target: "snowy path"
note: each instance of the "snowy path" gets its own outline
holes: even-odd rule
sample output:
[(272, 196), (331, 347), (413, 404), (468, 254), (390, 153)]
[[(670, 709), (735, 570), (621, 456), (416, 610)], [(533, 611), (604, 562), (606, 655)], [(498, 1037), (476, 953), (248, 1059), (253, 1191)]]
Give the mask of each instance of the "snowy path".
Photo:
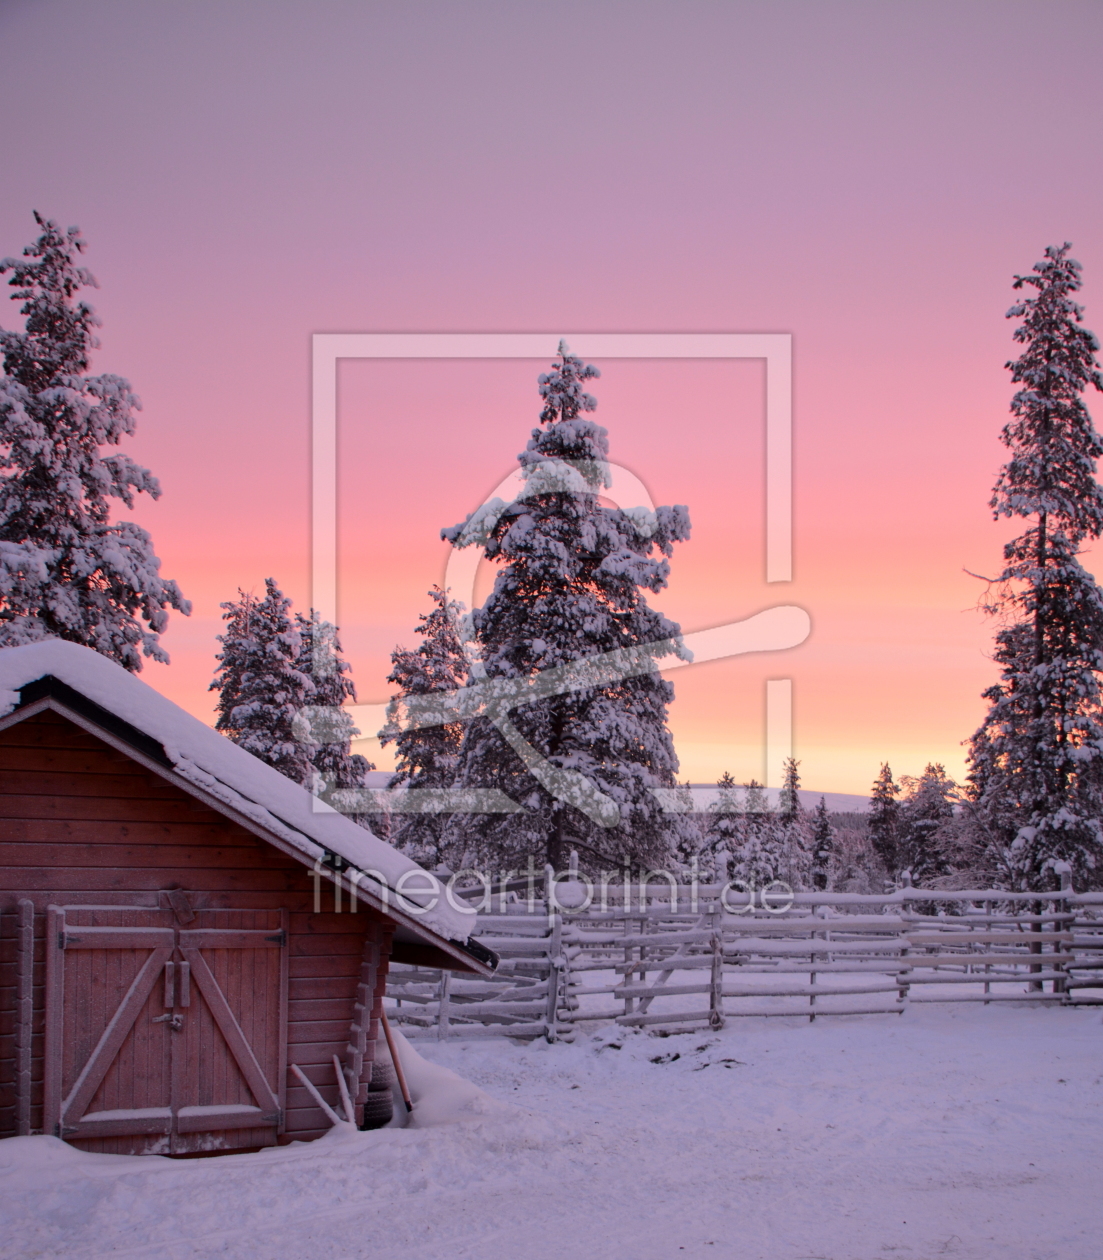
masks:
[(697, 1256), (781, 1260), (966, 1257), (984, 1260), (1090, 1260), (1102, 1254), (1103, 1029), (1097, 1012), (956, 1007), (833, 1021), (735, 1020), (724, 1032), (659, 1038), (604, 1028), (570, 1046), (508, 1042), (418, 1043), (421, 1052), (526, 1112), (498, 1108), (470, 1123), (332, 1137), (312, 1146), (216, 1160), (180, 1162), (86, 1157), (42, 1138), (0, 1142), (0, 1251), (11, 1257), (130, 1257), (349, 1260), (565, 1260), (675, 1260)]

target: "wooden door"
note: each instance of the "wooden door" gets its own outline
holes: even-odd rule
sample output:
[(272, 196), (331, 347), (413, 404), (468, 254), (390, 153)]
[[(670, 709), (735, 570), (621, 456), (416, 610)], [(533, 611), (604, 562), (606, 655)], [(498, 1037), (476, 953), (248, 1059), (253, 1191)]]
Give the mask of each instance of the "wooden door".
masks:
[(171, 1041), (165, 1019), (163, 976), (175, 946), (175, 921), (170, 911), (48, 908), (44, 1129), (92, 1150), (169, 1153), (172, 1124), (171, 1095)]
[(86, 1149), (131, 1153), (186, 1153), (272, 1145), (282, 1125), (286, 1014), (286, 913), (281, 911), (197, 911), (183, 928), (173, 911), (119, 907), (50, 907), (47, 978), (46, 1129)]
[(272, 1144), (282, 1126), (286, 1050), (287, 932), (285, 911), (198, 911), (193, 921), (178, 931), (175, 1010), (183, 1022), (173, 1044), (174, 1152), (234, 1149)]

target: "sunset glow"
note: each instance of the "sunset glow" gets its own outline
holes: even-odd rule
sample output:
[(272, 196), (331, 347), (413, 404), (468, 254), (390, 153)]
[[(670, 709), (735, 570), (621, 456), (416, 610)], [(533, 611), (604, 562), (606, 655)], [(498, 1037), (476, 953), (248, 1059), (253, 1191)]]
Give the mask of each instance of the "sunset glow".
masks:
[[(0, 9), (5, 117), (13, 118), (0, 205), (0, 254), (18, 253), (34, 234), (32, 207), (85, 231), (103, 330), (94, 369), (128, 376), (145, 405), (129, 452), (160, 478), (165, 494), (126, 513), (152, 532), (164, 569), (195, 603), (191, 619), (174, 616), (164, 640), (172, 665), (146, 665), (145, 680), (207, 721), (221, 602), (274, 576), (302, 609), (309, 605), (310, 351), (312, 333), (386, 331), (786, 332), (794, 336), (794, 581), (764, 581), (764, 372), (761, 362), (601, 360), (594, 390), (615, 460), (639, 476), (657, 502), (688, 504), (694, 535), (676, 548), (668, 589), (650, 600), (689, 632), (790, 602), (812, 614), (811, 638), (790, 652), (706, 663), (678, 673), (671, 722), (685, 780), (762, 777), (765, 680), (794, 679), (795, 750), (807, 788), (865, 794), (882, 760), (907, 775), (936, 760), (961, 777), (966, 740), (983, 714), (993, 627), (975, 607), (1014, 527), (992, 522), (988, 506), (1009, 399), (1011, 277), (1066, 238), (1084, 266), (1087, 326), (1103, 329), (1102, 174), (1065, 118), (1096, 117), (1102, 11), (1093, 4), (556, 5), (570, 42), (569, 74), (549, 55), (542, 7), (357, 5), (194, 6), (11, 4)], [(539, 414), (538, 361), (342, 361), (339, 377), (339, 622), (362, 702), (386, 700), (390, 650), (406, 644), (447, 559), (439, 530), (463, 519), (512, 468)], [(56, 90), (42, 97), (29, 49), (50, 46)], [(1029, 74), (1031, 110), (1015, 109), (1015, 74)], [(1060, 28), (1061, 58), (1032, 56)]]

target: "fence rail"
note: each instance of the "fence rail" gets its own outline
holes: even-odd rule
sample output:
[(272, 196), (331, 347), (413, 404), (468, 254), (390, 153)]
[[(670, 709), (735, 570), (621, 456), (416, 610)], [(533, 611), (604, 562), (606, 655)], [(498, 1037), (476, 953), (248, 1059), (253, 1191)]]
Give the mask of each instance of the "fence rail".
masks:
[(490, 980), (400, 964), (392, 965), (387, 990), (388, 1011), (410, 1036), (489, 1036), (570, 1038), (577, 1026), (596, 1021), (656, 1029), (720, 1028), (727, 1018), (742, 1016), (822, 1016), (904, 1012), (910, 1005), (940, 1002), (1037, 1003), (1066, 1006), (1103, 1005), (1103, 895), (1072, 892), (1013, 894), (998, 890), (936, 891), (905, 889), (882, 896), (802, 892), (788, 908), (725, 907), (719, 886), (697, 886), (692, 910), (657, 887), (641, 900), (605, 901), (601, 909), (547, 913), (547, 902), (513, 904), (479, 917), (479, 938), (502, 957), (497, 973)]

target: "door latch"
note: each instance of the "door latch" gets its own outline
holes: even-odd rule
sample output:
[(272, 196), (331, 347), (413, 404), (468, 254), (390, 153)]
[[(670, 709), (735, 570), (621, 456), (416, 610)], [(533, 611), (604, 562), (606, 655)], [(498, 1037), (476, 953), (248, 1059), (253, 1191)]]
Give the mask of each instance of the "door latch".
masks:
[(168, 1023), (171, 1030), (175, 1032), (181, 1031), (184, 1023), (184, 1016), (180, 1014), (165, 1014), (153, 1018), (151, 1022), (156, 1023)]

